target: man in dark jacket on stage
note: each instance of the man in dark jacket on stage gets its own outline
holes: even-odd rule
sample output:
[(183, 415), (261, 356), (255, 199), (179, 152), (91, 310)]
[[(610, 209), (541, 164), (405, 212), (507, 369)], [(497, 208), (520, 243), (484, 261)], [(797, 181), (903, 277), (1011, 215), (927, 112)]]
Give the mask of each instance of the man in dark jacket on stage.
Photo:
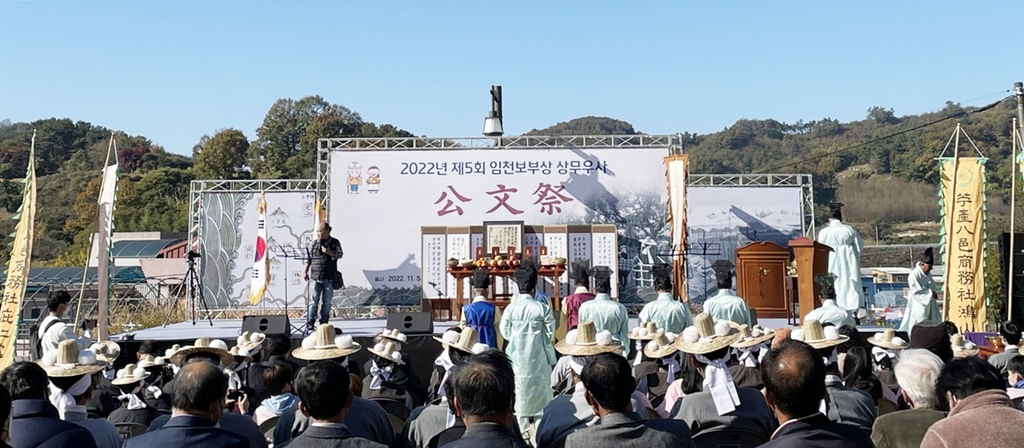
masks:
[(310, 330), (314, 329), (316, 323), (328, 323), (334, 290), (333, 285), (338, 260), (342, 259), (343, 251), (339, 241), (330, 236), (331, 227), (328, 223), (324, 222), (318, 226), (318, 237), (307, 249), (307, 258), (304, 268), (304, 279), (308, 281), (312, 280), (314, 284), (312, 297), (307, 312), (307, 325)]

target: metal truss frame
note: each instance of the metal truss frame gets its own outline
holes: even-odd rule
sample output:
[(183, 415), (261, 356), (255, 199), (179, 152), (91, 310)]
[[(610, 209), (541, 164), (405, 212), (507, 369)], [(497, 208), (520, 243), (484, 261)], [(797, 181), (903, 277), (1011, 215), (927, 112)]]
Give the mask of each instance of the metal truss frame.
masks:
[[(316, 179), (265, 179), (263, 180), (193, 180), (190, 186), (189, 207), (188, 250), (196, 250), (202, 238), (201, 219), (203, 212), (202, 204), (203, 195), (211, 193), (239, 193), (277, 191), (287, 192), (292, 191), (308, 191), (316, 192), (319, 186)], [(204, 314), (200, 315), (199, 305), (191, 296), (192, 288), (188, 288), (187, 306), (189, 311), (194, 314), (189, 316), (198, 320), (210, 318), (221, 318), (239, 310), (231, 309), (217, 309), (201, 310)], [(203, 259), (198, 259), (197, 264), (201, 263)]]
[(811, 174), (747, 174), (725, 175), (691, 174), (688, 180), (688, 187), (718, 186), (723, 187), (801, 187), (802, 198), (803, 230), (804, 235), (813, 238), (816, 233), (815, 228), (814, 210), (813, 179)]

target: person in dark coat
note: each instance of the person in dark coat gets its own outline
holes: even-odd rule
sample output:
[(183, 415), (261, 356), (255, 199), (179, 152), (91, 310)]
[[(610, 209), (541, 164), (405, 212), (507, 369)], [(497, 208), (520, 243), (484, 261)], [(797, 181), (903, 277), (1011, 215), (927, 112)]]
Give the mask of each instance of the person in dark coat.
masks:
[(474, 448), (479, 447), (512, 448), (527, 448), (525, 441), (513, 433), (511, 428), (514, 420), (513, 410), (515, 393), (515, 380), (511, 362), (503, 352), (491, 350), (467, 358), (461, 366), (454, 382), (455, 395), (454, 402), (457, 415), (462, 415), (466, 430), (461, 439), (444, 445), (449, 448)]
[(344, 423), (353, 398), (349, 385), (350, 378), (347, 369), (332, 361), (318, 361), (302, 369), (295, 380), (296, 391), (300, 399), (299, 409), (303, 414), (312, 418), (313, 422), (309, 428), (289, 442), (287, 447), (296, 448), (387, 448), (384, 445), (354, 436)]
[(82, 426), (61, 420), (57, 410), (47, 399), (49, 382), (46, 372), (39, 365), (29, 362), (16, 362), (0, 373), (0, 385), (7, 389), (12, 399), (11, 421), (9, 431), (9, 444), (15, 448), (62, 448), (66, 447), (87, 448), (96, 448), (96, 442), (91, 433)]
[(221, 369), (211, 363), (203, 362), (194, 362), (183, 366), (176, 379), (175, 393), (172, 399), (173, 405), (173, 414), (169, 421), (159, 430), (147, 433), (128, 439), (123, 448), (171, 448), (190, 447), (249, 448), (249, 442), (241, 437), (214, 426), (219, 422), (224, 409), (224, 402), (228, 387), (228, 379)]
[(367, 349), (375, 356), (363, 366), (368, 375), (363, 379), (364, 385), (362, 397), (367, 399), (384, 398), (405, 402), (407, 408), (411, 410), (427, 402), (428, 394), (427, 388), (413, 368), (406, 353), (400, 351), (407, 343), (407, 336), (396, 329), (384, 331), (375, 338), (375, 346)]
[[(7, 422), (11, 415), (12, 403), (10, 395), (5, 387), (0, 387), (0, 421)], [(5, 430), (0, 433), (0, 448), (12, 448), (9, 444), (5, 443), (9, 440), (9, 432)]]
[(148, 427), (154, 420), (162, 415), (160, 411), (148, 405), (145, 399), (145, 380), (153, 375), (143, 367), (138, 367), (134, 364), (129, 364), (119, 372), (113, 383), (120, 391), (119, 398), (121, 402), (121, 406), (110, 414), (106, 420), (113, 424), (126, 423), (134, 423), (143, 425)]
[(281, 334), (267, 335), (264, 350), (265, 356), (263, 360), (259, 362), (255, 362), (249, 366), (247, 384), (249, 388), (255, 391), (258, 397), (256, 403), (271, 397), (262, 380), (264, 371), (270, 366), (277, 363), (283, 363), (289, 365), (294, 371), (298, 371), (301, 366), (287, 359), (288, 354), (291, 349), (291, 341), (288, 336)]
[(870, 438), (858, 427), (833, 422), (819, 411), (820, 405), (826, 394), (825, 387), (826, 370), (824, 361), (815, 349), (800, 341), (788, 339), (782, 341), (767, 354), (761, 365), (762, 378), (765, 385), (764, 395), (767, 402), (781, 424), (763, 448), (874, 448)]
[(610, 353), (602, 353), (591, 357), (583, 369), (580, 376), (586, 390), (587, 401), (595, 410), (600, 419), (595, 425), (574, 432), (566, 438), (565, 448), (617, 448), (623, 446), (642, 446), (646, 448), (694, 447), (687, 424), (678, 420), (652, 420), (646, 421), (632, 409), (631, 396), (634, 384), (629, 364), (622, 356)]

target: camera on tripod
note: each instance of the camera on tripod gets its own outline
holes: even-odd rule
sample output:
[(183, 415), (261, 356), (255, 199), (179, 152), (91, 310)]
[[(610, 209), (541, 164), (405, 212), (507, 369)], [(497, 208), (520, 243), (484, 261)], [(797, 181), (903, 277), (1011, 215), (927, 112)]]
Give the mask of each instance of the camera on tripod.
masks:
[(201, 258), (201, 254), (197, 251), (193, 250), (189, 250), (187, 253), (186, 257), (188, 261), (193, 261), (197, 259)]

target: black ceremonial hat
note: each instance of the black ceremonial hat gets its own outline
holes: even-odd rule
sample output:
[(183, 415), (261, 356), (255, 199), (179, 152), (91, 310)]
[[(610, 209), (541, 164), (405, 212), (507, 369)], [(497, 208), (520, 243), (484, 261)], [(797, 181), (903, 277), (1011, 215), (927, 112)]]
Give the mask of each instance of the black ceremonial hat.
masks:
[(655, 289), (658, 290), (672, 290), (672, 283), (673, 271), (671, 266), (662, 263), (651, 266), (651, 272), (653, 277)]
[(575, 282), (580, 283), (584, 283), (589, 284), (589, 279), (591, 274), (588, 268), (588, 261), (578, 260), (571, 263), (571, 277)]
[(536, 288), (537, 280), (537, 270), (532, 261), (530, 260), (523, 260), (519, 267), (515, 271), (513, 277), (521, 293), (527, 293), (534, 290)]
[(489, 269), (485, 268), (479, 268), (474, 270), (471, 282), (474, 289), (485, 289), (489, 287), (491, 283), (490, 277), (490, 273)]
[(610, 289), (611, 281), (612, 271), (609, 267), (605, 266), (595, 266), (593, 269), (594, 285), (595, 289), (602, 289), (602, 285), (605, 288)]
[(837, 277), (833, 274), (829, 273), (817, 274), (814, 279), (820, 289), (820, 296), (822, 300), (832, 300), (836, 299), (836, 294), (834, 282)]
[(931, 265), (934, 264), (934, 254), (933, 250), (930, 246), (921, 254), (920, 260), (922, 263)]
[(732, 283), (732, 274), (731, 270), (716, 270), (715, 273), (716, 277), (716, 281), (719, 283), (728, 282)]

